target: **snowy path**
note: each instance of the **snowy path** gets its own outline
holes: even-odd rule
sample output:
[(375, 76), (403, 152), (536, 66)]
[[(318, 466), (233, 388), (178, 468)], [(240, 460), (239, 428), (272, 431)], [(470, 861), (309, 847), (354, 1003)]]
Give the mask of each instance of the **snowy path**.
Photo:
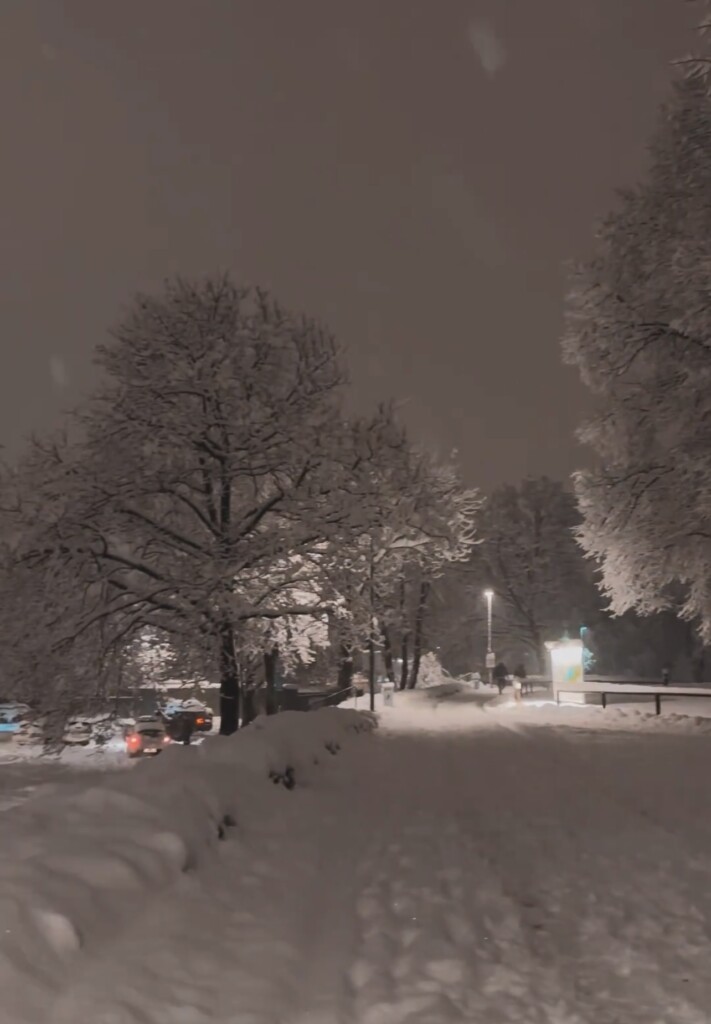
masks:
[(513, 731), (495, 727), (464, 733), (382, 735), (353, 745), (326, 765), (312, 787), (280, 794), (258, 833), (233, 830), (208, 869), (182, 877), (179, 891), (136, 910), (132, 924), (109, 945), (79, 955), (63, 993), (40, 1024), (229, 1024), (440, 1024), (469, 1021), (491, 1024), (705, 1024), (711, 1016), (711, 830), (707, 738), (601, 736), (537, 729)]

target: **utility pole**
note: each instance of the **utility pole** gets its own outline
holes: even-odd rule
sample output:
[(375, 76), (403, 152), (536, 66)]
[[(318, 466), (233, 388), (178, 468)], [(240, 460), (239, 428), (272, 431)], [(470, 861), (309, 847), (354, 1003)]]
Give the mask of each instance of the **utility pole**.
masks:
[(368, 643), (369, 663), (369, 686), (370, 708), (371, 712), (375, 712), (375, 648), (374, 625), (374, 560), (371, 541), (369, 576), (369, 639)]
[(483, 592), (487, 603), (487, 643), (486, 666), (488, 670), (489, 682), (489, 686), (493, 685), (493, 670), (495, 663), (495, 656), (492, 647), (492, 611), (494, 592), (490, 588)]

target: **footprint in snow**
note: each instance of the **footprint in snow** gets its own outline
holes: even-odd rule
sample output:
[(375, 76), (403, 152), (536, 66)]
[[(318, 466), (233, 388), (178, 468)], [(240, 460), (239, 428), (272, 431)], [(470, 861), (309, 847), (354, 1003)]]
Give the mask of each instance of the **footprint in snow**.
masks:
[(425, 973), (435, 980), (447, 986), (455, 986), (461, 984), (465, 979), (467, 972), (466, 965), (461, 961), (455, 958), (450, 959), (443, 959), (433, 960), (425, 966)]
[(378, 1002), (367, 1009), (360, 1019), (359, 1024), (405, 1024), (419, 1022), (423, 1024), (445, 1024), (462, 1020), (461, 1015), (447, 997), (440, 993), (425, 993), (405, 996), (393, 1002)]
[(358, 901), (357, 906), (357, 912), (360, 917), (365, 920), (370, 920), (379, 915), (381, 908), (380, 901), (369, 895), (362, 895)]
[(469, 945), (475, 941), (475, 932), (470, 923), (467, 919), (455, 913), (450, 913), (445, 916), (444, 923), (449, 937), (456, 946)]
[(445, 881), (457, 882), (461, 880), (463, 876), (463, 873), (461, 869), (457, 867), (446, 867), (438, 870), (437, 877)]
[(377, 970), (374, 964), (363, 959), (355, 960), (348, 972), (348, 978), (353, 988), (359, 990), (366, 986), (373, 978), (376, 974)]

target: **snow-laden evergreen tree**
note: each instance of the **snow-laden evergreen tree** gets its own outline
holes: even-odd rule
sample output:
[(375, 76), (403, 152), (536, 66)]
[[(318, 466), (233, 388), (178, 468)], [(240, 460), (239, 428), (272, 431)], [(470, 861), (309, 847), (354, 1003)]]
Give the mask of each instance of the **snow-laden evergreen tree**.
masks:
[(699, 624), (705, 637), (711, 636), (711, 98), (704, 78), (694, 74), (676, 83), (650, 148), (650, 167), (644, 180), (621, 197), (618, 207), (601, 226), (595, 257), (577, 272), (569, 302), (564, 347), (565, 359), (578, 368), (595, 401), (596, 412), (580, 433), (594, 453), (593, 467), (577, 475), (577, 492), (584, 521), (580, 536), (584, 548), (599, 561), (605, 590), (616, 613), (633, 608), (643, 613), (674, 607)]

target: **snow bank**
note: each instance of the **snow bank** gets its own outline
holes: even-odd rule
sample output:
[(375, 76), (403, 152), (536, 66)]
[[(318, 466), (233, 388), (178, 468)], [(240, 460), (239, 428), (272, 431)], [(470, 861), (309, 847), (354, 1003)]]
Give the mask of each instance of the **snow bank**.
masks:
[(35, 1021), (58, 985), (66, 960), (105, 934), (117, 932), (128, 917), (143, 913), (152, 894), (173, 884), (181, 874), (194, 868), (232, 827), (247, 830), (255, 815), (277, 813), (279, 801), (288, 798), (280, 782), (289, 787), (304, 782), (353, 735), (374, 729), (375, 719), (366, 713), (328, 708), (313, 712), (287, 712), (272, 718), (260, 719), (232, 738), (216, 737), (198, 747), (172, 747), (154, 760), (139, 762), (133, 771), (113, 774), (88, 787), (85, 781), (68, 783), (4, 815), (0, 844), (0, 1003), (6, 1024)]

